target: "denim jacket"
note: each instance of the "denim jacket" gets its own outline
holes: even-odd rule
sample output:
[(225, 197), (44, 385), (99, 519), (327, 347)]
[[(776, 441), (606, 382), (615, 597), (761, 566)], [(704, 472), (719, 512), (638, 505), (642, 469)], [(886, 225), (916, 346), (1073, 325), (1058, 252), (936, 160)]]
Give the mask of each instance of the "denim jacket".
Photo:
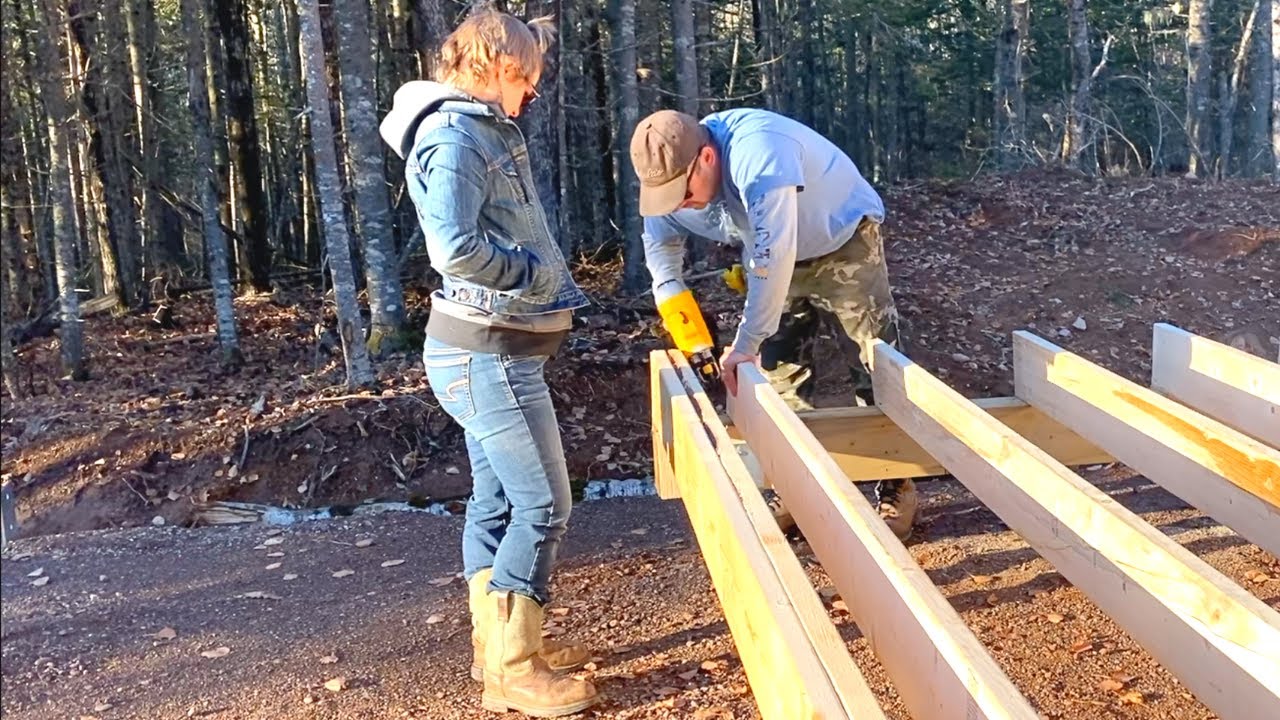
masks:
[(589, 301), (574, 280), (551, 231), (533, 181), (527, 146), (518, 125), (489, 106), (445, 85), (425, 81), (408, 82), (396, 92), (392, 109), (379, 127), (383, 138), (406, 162), (404, 176), (423, 231), (432, 267), (442, 275), (445, 299), (496, 314), (533, 316), (585, 307)]

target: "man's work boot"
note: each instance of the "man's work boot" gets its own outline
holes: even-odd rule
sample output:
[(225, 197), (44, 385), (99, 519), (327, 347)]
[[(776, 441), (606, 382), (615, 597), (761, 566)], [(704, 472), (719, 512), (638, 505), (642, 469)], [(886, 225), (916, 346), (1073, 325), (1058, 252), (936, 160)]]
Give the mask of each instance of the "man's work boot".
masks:
[[(486, 587), (492, 576), (492, 568), (487, 568), (477, 572), (469, 581), (469, 606), (471, 615), (473, 658), (470, 673), (473, 680), (483, 681), (485, 643), (494, 608), (493, 600), (487, 597)], [(590, 658), (589, 650), (580, 645), (546, 639), (543, 644), (541, 655), (551, 669), (558, 672), (575, 669), (585, 664)]]
[(891, 480), (881, 481), (877, 487), (877, 508), (880, 516), (899, 539), (905, 541), (910, 537), (918, 505), (917, 491), (913, 480), (909, 478), (901, 480)]
[(783, 533), (787, 533), (796, 526), (794, 519), (777, 492), (771, 489), (762, 489), (762, 495), (780, 529)]
[(528, 716), (542, 718), (563, 716), (579, 712), (597, 703), (601, 698), (592, 683), (552, 671), (541, 657), (543, 610), (534, 599), (512, 592), (489, 593), (487, 600), (495, 610), (487, 636), (483, 682), (482, 708), (492, 712), (519, 711)]

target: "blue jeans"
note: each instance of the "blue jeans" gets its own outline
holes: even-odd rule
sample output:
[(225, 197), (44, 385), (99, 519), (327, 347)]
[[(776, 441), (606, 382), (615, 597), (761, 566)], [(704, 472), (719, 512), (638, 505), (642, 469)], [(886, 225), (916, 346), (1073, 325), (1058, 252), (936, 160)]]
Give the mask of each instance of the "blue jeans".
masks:
[(489, 591), (515, 591), (545, 605), (549, 600), (549, 576), (571, 512), (572, 501), (568, 471), (554, 408), (544, 376), (545, 356), (509, 356), (463, 350), (428, 337), (424, 345), (424, 361), (427, 379), (443, 409), (463, 428), (471, 466), (473, 489), (467, 509), (462, 542), (464, 573), (468, 579), (484, 568), (494, 568)]

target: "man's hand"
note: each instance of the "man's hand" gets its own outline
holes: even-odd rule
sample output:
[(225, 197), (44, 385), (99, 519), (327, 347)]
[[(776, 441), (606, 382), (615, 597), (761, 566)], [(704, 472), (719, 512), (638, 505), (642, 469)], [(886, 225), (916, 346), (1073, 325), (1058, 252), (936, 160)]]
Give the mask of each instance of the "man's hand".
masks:
[(729, 394), (736, 397), (737, 391), (737, 382), (736, 367), (741, 364), (759, 364), (759, 356), (742, 353), (731, 347), (726, 349), (720, 360), (721, 372), (721, 377)]

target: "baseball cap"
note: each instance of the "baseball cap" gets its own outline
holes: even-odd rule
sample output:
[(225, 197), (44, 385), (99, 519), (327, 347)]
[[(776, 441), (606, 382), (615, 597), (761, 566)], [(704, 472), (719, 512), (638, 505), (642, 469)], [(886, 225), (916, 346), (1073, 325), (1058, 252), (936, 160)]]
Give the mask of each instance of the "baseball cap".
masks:
[(665, 215), (677, 210), (685, 198), (688, 182), (688, 172), (701, 148), (709, 142), (709, 132), (691, 115), (672, 110), (661, 110), (646, 117), (639, 122), (631, 140), (630, 153), (634, 169), (641, 183), (639, 202), (640, 215), (645, 217)]

